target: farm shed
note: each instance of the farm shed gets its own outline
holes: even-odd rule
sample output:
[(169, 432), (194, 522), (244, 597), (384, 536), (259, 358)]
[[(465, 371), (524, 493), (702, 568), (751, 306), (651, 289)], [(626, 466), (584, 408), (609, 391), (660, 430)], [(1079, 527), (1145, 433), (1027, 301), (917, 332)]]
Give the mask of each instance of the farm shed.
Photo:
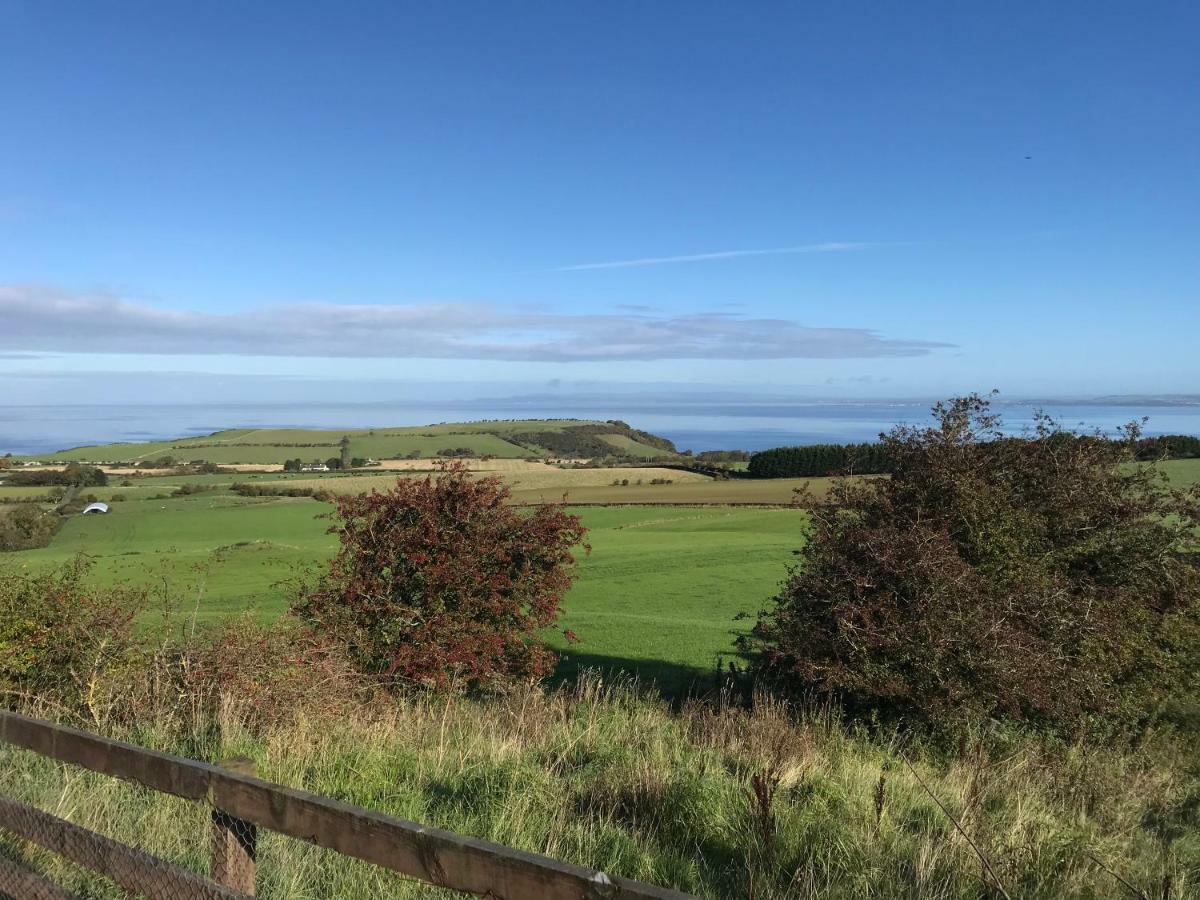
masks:
[(85, 515), (94, 514), (103, 514), (108, 512), (109, 510), (108, 504), (101, 502), (95, 502), (90, 504), (83, 509), (81, 514)]

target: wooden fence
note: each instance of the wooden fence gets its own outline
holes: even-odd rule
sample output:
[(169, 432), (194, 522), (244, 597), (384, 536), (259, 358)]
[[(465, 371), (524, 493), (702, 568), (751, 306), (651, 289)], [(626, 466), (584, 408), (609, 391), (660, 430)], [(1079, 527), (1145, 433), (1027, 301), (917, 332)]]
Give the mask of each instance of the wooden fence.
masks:
[[(18, 801), (0, 796), (0, 827), (115, 881), (123, 890), (155, 900), (248, 898), (255, 894), (257, 828), (275, 831), (443, 888), (505, 900), (630, 900), (648, 898), (683, 900), (689, 895), (381, 814), (262, 780), (244, 763), (222, 767), (161, 753), (15, 713), (0, 711), (0, 742), (191, 801), (208, 804), (212, 808), (211, 877), (206, 878)], [(0, 854), (0, 897), (61, 899), (72, 896), (29, 869)]]

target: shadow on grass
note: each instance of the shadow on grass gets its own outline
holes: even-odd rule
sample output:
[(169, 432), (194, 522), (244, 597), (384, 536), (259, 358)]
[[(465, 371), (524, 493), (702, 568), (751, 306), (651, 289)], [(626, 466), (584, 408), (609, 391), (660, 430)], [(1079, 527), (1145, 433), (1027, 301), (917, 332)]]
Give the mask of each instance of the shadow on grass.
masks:
[(585, 672), (598, 672), (608, 678), (623, 677), (634, 677), (646, 688), (675, 703), (694, 696), (709, 695), (721, 689), (728, 679), (727, 664), (734, 659), (741, 665), (745, 663), (740, 654), (724, 653), (707, 668), (686, 665), (655, 659), (640, 659), (567, 650), (563, 653), (550, 683), (555, 686), (574, 682)]

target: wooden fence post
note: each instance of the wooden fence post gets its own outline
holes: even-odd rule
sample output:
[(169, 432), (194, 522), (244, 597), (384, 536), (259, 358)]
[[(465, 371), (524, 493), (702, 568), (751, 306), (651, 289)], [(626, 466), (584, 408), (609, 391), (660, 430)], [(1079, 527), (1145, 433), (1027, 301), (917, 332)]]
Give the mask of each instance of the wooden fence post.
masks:
[[(252, 823), (241, 820), (220, 809), (214, 809), (212, 813), (212, 848), (211, 879), (219, 884), (252, 896), (256, 894), (256, 826)], [(220, 767), (242, 775), (256, 776), (256, 767), (253, 761), (243, 757), (237, 757), (220, 762)]]

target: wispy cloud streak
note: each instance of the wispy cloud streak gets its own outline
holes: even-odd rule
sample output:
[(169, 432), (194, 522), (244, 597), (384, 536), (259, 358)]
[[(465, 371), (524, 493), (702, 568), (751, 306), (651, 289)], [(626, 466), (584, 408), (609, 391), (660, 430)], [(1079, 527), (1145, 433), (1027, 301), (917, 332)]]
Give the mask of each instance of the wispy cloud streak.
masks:
[(674, 315), (641, 313), (583, 314), (509, 310), (482, 303), (447, 303), (350, 305), (307, 303), (224, 313), (165, 309), (105, 294), (78, 294), (40, 285), (0, 285), (0, 352), (80, 352), (130, 354), (223, 354), (255, 356), (463, 359), (561, 362), (684, 359), (826, 359), (922, 356), (947, 345), (936, 341), (887, 338), (870, 329), (807, 326), (788, 319), (755, 318), (715, 312)]
[(820, 243), (778, 248), (754, 249), (722, 251), (697, 254), (642, 258), (570, 265), (557, 268), (553, 270), (563, 272), (603, 269), (643, 267), (669, 264), (688, 263), (721, 260), (745, 257), (843, 252), (867, 249), (880, 244), (867, 242), (826, 242)]

